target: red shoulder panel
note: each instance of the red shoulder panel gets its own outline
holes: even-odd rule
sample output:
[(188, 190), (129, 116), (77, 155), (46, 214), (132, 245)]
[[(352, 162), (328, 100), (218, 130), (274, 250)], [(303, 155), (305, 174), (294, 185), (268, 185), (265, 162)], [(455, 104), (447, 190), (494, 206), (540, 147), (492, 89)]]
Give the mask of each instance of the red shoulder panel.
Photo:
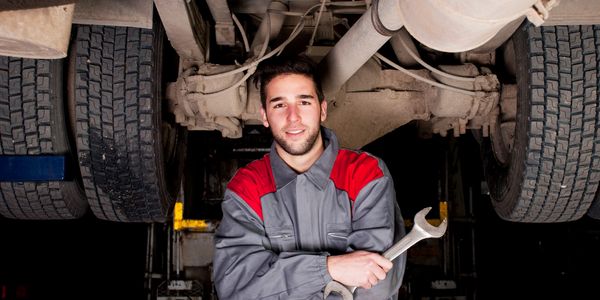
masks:
[(228, 184), (227, 188), (234, 192), (239, 196), (256, 212), (259, 217), (263, 220), (262, 208), (260, 198), (266, 194), (271, 193), (276, 191), (276, 187), (271, 168), (269, 154), (266, 154), (263, 158), (254, 161), (237, 171), (235, 175)]
[(355, 201), (362, 188), (372, 181), (383, 176), (383, 172), (380, 168), (377, 159), (365, 153), (359, 153), (349, 150), (341, 149), (339, 151), (330, 176), (337, 189), (343, 190), (347, 192), (351, 201)]

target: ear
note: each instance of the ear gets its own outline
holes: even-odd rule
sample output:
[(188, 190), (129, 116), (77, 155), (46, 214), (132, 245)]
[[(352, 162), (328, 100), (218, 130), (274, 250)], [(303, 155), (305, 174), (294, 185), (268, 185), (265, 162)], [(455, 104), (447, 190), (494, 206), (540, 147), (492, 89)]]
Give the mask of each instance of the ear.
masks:
[(261, 109), (260, 109), (263, 125), (264, 126), (268, 128), (269, 126), (268, 120), (267, 118), (265, 109), (261, 107)]
[(320, 103), (321, 111), (321, 122), (324, 122), (326, 120), (327, 114), (327, 101), (325, 99)]

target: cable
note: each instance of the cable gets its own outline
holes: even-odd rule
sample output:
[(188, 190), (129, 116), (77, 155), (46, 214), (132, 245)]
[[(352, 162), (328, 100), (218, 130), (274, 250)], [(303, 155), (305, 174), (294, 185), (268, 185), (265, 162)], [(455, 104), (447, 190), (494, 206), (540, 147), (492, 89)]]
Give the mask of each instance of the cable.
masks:
[(238, 19), (234, 13), (232, 13), (232, 18), (239, 30), (242, 37), (246, 53), (250, 51), (250, 48), (245, 30), (244, 29)]
[(457, 88), (455, 87), (444, 84), (434, 81), (413, 73), (402, 67), (393, 62), (382, 55), (378, 53), (375, 53), (375, 56), (393, 67), (414, 78), (423, 81), (432, 85), (438, 87), (446, 89), (471, 96), (476, 96), (477, 94), (475, 92)]
[(266, 19), (267, 17), (267, 25), (268, 31), (261, 47), (261, 50), (259, 51), (258, 58), (262, 57), (265, 53), (268, 46), (269, 40), (270, 42), (271, 28), (271, 23), (270, 10), (267, 10), (267, 12), (265, 16)]

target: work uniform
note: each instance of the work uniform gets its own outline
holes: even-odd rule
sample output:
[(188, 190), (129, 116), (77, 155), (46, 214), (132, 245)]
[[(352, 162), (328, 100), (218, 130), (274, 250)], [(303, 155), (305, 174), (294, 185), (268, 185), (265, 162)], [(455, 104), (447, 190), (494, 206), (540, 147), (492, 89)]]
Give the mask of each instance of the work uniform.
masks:
[[(365, 152), (340, 149), (335, 134), (327, 128), (321, 127), (325, 149), (321, 156), (306, 172), (298, 174), (283, 161), (272, 144), (270, 153), (238, 170), (228, 185), (222, 205), (223, 217), (215, 235), (214, 278), (219, 299), (323, 299), (323, 289), (332, 279), (327, 270), (326, 256), (361, 250), (382, 253), (406, 234), (395, 194), (393, 181), (383, 161)], [(404, 254), (394, 260), (394, 268), (387, 273), (386, 278), (370, 289), (357, 288), (354, 299), (396, 299), (403, 277), (406, 258)], [(327, 299), (342, 299), (336, 293)]]

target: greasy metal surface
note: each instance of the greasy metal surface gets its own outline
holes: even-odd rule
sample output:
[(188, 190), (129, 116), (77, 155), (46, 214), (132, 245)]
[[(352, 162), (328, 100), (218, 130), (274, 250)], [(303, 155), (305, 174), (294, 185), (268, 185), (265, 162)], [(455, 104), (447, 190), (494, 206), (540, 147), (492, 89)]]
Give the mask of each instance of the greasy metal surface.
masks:
[(104, 25), (109, 26), (121, 26), (145, 28), (149, 29), (152, 28), (153, 0), (130, 0), (126, 1), (110, 0), (78, 0), (75, 9), (73, 23), (78, 24)]
[[(439, 238), (445, 234), (447, 227), (447, 219), (444, 219), (439, 226), (434, 226), (429, 223), (428, 222), (425, 217), (432, 207), (426, 207), (417, 213), (414, 218), (414, 224), (410, 232), (404, 237), (383, 253), (384, 257), (392, 261), (415, 244), (420, 241), (427, 238)], [(331, 281), (326, 285), (324, 292), (324, 299), (333, 292), (339, 293), (343, 298), (345, 300), (353, 300), (353, 294), (357, 287), (348, 287), (336, 281)]]
[(74, 4), (55, 6), (48, 7), (18, 10), (0, 11), (0, 55), (29, 58), (48, 59), (64, 58), (66, 56), (70, 37), (71, 27), (71, 23), (73, 16)]

